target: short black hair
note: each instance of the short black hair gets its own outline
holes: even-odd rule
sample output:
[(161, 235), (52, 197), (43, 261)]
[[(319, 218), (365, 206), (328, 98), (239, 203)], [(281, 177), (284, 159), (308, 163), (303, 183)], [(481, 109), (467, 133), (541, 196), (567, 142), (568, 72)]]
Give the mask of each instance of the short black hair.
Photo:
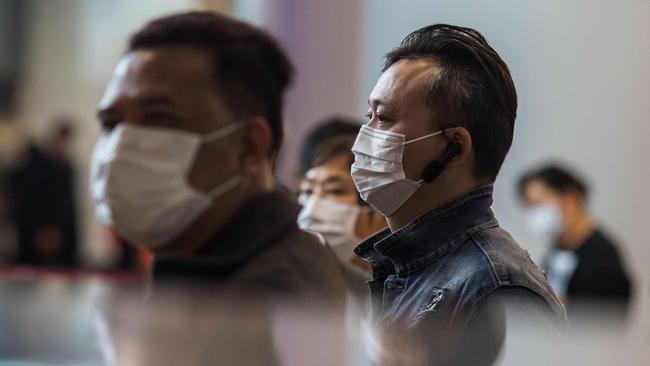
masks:
[(330, 159), (339, 154), (346, 153), (350, 155), (350, 166), (354, 159), (351, 149), (363, 122), (341, 117), (330, 117), (317, 125), (314, 129), (310, 131), (305, 140), (300, 151), (300, 173), (303, 175), (312, 168), (325, 163)]
[(525, 173), (519, 180), (518, 186), (519, 194), (522, 199), (525, 199), (525, 190), (529, 183), (535, 181), (539, 181), (555, 191), (559, 193), (566, 193), (572, 191), (576, 191), (586, 200), (589, 190), (586, 184), (575, 173), (571, 173), (568, 169), (556, 164), (548, 164), (537, 169)]
[(162, 17), (151, 21), (133, 35), (129, 42), (128, 51), (169, 46), (189, 46), (205, 52), (213, 58), (213, 71), (216, 89), (225, 92), (220, 94), (238, 118), (254, 115), (262, 116), (269, 122), (273, 136), (271, 155), (275, 155), (279, 149), (283, 140), (282, 115), (284, 93), (292, 80), (294, 72), (293, 66), (284, 52), (272, 37), (260, 29), (218, 13), (209, 11), (194, 11)]
[(385, 57), (384, 71), (397, 62), (404, 59), (425, 58), (431, 59), (437, 67), (426, 86), (425, 103), (432, 108), (434, 120), (441, 122), (440, 128), (459, 126), (465, 127), (471, 134), (476, 159), (473, 174), (477, 177), (485, 177), (495, 180), (512, 143), (517, 104), (516, 90), (507, 65), (479, 32), (474, 29), (444, 24), (435, 24), (415, 31), (404, 38), (399, 47), (389, 52)]

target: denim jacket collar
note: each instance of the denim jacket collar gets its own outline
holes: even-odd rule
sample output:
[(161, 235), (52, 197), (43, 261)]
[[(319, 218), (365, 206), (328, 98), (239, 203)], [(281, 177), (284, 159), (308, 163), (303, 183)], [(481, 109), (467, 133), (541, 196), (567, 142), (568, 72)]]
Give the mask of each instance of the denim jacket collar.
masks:
[(355, 248), (355, 254), (367, 261), (372, 265), (374, 279), (380, 279), (394, 273), (398, 275), (415, 271), (427, 265), (461, 243), (468, 232), (482, 228), (498, 225), (491, 210), (493, 187), (489, 185), (464, 194), (450, 202), (434, 209), (416, 219), (404, 227), (391, 233), (390, 229), (383, 230), (363, 242)]

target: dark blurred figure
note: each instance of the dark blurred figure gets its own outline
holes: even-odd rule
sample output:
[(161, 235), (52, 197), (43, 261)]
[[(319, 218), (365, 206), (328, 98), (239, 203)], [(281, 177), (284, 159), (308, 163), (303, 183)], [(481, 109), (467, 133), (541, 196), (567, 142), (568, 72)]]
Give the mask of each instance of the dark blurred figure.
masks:
[(386, 227), (385, 218), (361, 200), (350, 174), (350, 169), (354, 159), (351, 150), (362, 122), (338, 118), (331, 118), (324, 121), (311, 131), (302, 147), (300, 156), (301, 178), (298, 201), (303, 207), (298, 219), (298, 224), (302, 229), (317, 232), (324, 237), (341, 260), (352, 264), (369, 274), (370, 270), (368, 263), (355, 256), (352, 249), (364, 239)]
[(555, 165), (547, 165), (523, 175), (519, 183), (519, 193), (526, 207), (526, 221), (531, 232), (545, 241), (552, 247), (542, 263), (554, 291), (566, 301), (570, 313), (575, 303), (588, 304), (592, 302), (604, 302), (615, 305), (620, 305), (624, 312), (627, 310), (631, 295), (631, 285), (617, 246), (589, 214), (587, 206), (588, 188), (582, 180), (565, 168)]
[(14, 225), (9, 218), (9, 209), (8, 205), (9, 199), (9, 195), (7, 191), (7, 182), (9, 169), (0, 162), (0, 267), (6, 266), (12, 264), (15, 260), (17, 249), (17, 243)]
[(42, 148), (33, 143), (29, 145), (15, 169), (10, 175), (8, 183), (11, 216), (15, 224), (18, 237), (18, 264), (73, 267), (77, 265), (78, 238), (77, 233), (77, 215), (75, 195), (75, 171), (69, 156), (69, 152), (74, 136), (73, 122), (67, 118), (60, 118), (54, 121), (52, 130)]

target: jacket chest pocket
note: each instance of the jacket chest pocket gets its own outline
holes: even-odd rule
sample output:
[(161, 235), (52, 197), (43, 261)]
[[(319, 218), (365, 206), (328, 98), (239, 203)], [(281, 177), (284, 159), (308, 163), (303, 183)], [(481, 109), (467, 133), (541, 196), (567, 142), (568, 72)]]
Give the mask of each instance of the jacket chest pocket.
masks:
[(394, 276), (390, 276), (384, 281), (382, 301), (384, 310), (392, 313), (392, 316), (398, 316), (402, 310), (403, 306), (400, 301), (400, 298), (404, 293), (407, 287), (407, 279), (403, 278), (399, 278)]

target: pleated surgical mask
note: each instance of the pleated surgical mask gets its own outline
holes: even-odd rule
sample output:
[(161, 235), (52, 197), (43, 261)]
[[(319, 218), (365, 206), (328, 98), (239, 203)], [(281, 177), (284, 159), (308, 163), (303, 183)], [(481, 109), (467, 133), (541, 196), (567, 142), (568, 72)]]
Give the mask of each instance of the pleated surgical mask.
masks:
[(524, 217), (527, 227), (532, 234), (539, 239), (544, 240), (546, 244), (553, 245), (562, 232), (563, 228), (563, 219), (561, 211), (555, 206), (548, 203), (525, 209)]
[(201, 192), (190, 186), (187, 180), (191, 168), (201, 145), (212, 142), (232, 134), (242, 126), (240, 122), (236, 122), (203, 136), (198, 134), (169, 128), (135, 126), (127, 123), (118, 124), (110, 133), (101, 136), (96, 143), (92, 157), (90, 186), (98, 220), (104, 224), (113, 228), (121, 235), (134, 244), (153, 249), (163, 246), (177, 236), (209, 208), (214, 198), (219, 196), (236, 186), (241, 180), (239, 176), (232, 177), (208, 192)]
[(402, 163), (404, 146), (408, 144), (426, 139), (442, 134), (444, 130), (442, 130), (407, 141), (403, 134), (382, 130), (363, 125), (352, 148), (355, 160), (351, 168), (351, 174), (357, 189), (362, 199), (386, 217), (390, 216), (410, 198), (422, 184), (422, 179), (417, 181), (406, 178)]
[(362, 209), (358, 205), (340, 202), (329, 198), (320, 198), (316, 196), (311, 196), (306, 200), (298, 217), (298, 224), (301, 229), (316, 232), (322, 235), (331, 246), (339, 258), (344, 261), (349, 260), (353, 255), (353, 247), (361, 241), (356, 235), (355, 230), (358, 217)]

